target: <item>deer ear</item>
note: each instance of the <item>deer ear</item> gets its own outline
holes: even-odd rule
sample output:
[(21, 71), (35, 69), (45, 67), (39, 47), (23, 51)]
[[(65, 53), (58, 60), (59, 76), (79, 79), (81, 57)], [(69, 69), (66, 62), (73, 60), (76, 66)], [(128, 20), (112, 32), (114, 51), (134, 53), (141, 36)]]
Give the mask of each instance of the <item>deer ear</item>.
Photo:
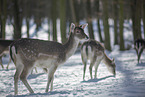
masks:
[(73, 23), (71, 23), (70, 30), (70, 32), (74, 32), (75, 26), (75, 24)]
[(82, 29), (83, 29), (89, 24), (87, 23), (80, 26)]

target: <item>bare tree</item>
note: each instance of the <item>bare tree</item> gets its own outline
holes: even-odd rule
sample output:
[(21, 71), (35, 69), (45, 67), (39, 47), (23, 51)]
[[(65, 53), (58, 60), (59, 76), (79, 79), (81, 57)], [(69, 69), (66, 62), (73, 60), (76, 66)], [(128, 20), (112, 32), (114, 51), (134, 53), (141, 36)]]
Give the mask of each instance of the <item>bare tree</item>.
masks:
[(53, 41), (57, 41), (57, 26), (56, 21), (57, 23), (56, 18), (57, 20), (56, 14), (56, 10), (57, 6), (56, 2), (57, 4), (56, 0), (52, 0), (52, 11), (51, 9), (52, 13), (51, 11), (52, 16), (51, 19), (52, 17), (53, 29)]
[(6, 34), (5, 29), (7, 16), (7, 0), (0, 0), (0, 18), (1, 26), (1, 30), (0, 37), (4, 39), (5, 39), (6, 35), (4, 34)]
[(125, 50), (124, 43), (123, 30), (124, 26), (123, 25), (124, 21), (123, 10), (123, 1), (121, 0), (119, 0), (120, 9), (119, 10), (119, 31), (120, 37), (120, 41), (119, 46), (120, 44), (120, 50)]
[(13, 0), (14, 4), (14, 39), (18, 39), (21, 38), (21, 20), (19, 8), (18, 0)]
[(118, 44), (118, 39), (119, 41), (118, 37), (119, 39), (118, 34), (118, 25), (117, 27), (118, 21), (118, 9), (117, 4), (118, 6), (118, 0), (113, 0), (113, 9), (114, 13), (113, 11), (114, 18), (113, 16), (114, 20), (114, 44)]
[(145, 0), (143, 0), (143, 21), (144, 33), (144, 40), (145, 38)]
[(86, 3), (87, 17), (88, 26), (89, 36), (91, 39), (95, 39), (94, 36), (93, 26), (92, 23), (92, 19), (91, 6), (91, 1), (89, 0), (87, 0)]
[(100, 6), (99, 2), (101, 1), (97, 0), (95, 1), (97, 12), (97, 24), (98, 30), (100, 41), (101, 42), (103, 42), (102, 34), (101, 33), (100, 20)]
[(60, 14), (60, 23), (61, 37), (62, 43), (66, 42), (66, 0), (60, 0), (60, 12), (59, 10)]
[(109, 26), (108, 21), (108, 1), (106, 0), (102, 0), (103, 8), (103, 23), (104, 29), (105, 39), (104, 44), (105, 42), (105, 48), (110, 51), (111, 51), (110, 38)]
[(131, 3), (132, 15), (133, 28), (133, 32), (134, 40), (135, 40), (139, 38), (143, 38), (141, 36), (141, 8), (142, 0), (131, 0), (132, 2), (131, 1), (132, 5)]

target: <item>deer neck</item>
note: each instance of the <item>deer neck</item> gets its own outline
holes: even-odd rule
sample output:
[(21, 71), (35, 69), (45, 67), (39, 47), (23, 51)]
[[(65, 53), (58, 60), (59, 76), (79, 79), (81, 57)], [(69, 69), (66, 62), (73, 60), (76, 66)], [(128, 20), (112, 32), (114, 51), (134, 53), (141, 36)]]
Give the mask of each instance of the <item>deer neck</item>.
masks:
[(68, 40), (64, 45), (65, 48), (66, 58), (67, 59), (72, 55), (74, 54), (76, 50), (79, 43), (79, 39), (75, 38), (73, 33), (71, 33)]
[(106, 65), (111, 65), (112, 61), (104, 52), (104, 56), (103, 61)]

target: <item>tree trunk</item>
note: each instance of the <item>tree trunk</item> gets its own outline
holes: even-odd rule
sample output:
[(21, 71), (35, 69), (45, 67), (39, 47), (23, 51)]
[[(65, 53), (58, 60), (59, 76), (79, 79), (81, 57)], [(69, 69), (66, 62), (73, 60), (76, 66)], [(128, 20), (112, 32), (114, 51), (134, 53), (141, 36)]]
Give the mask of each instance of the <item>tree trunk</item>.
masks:
[(94, 34), (92, 22), (91, 9), (91, 1), (89, 0), (87, 0), (86, 4), (87, 3), (86, 5), (87, 15), (88, 28), (89, 34), (89, 38), (91, 39), (95, 39), (94, 36)]
[[(135, 0), (130, 0), (131, 4), (131, 13), (132, 23), (133, 35), (134, 41), (135, 41), (137, 34), (136, 36), (135, 27)], [(132, 1), (132, 2), (131, 3), (131, 1)]]
[(77, 25), (76, 18), (76, 14), (74, 6), (74, 0), (69, 0), (70, 7), (72, 14), (72, 19), (73, 23)]
[(100, 20), (99, 15), (100, 11), (99, 0), (97, 0), (95, 1), (97, 12), (97, 18), (98, 16), (97, 21), (98, 32), (99, 34), (100, 42), (103, 42), (102, 34), (101, 33)]
[(141, 33), (141, 8), (142, 0), (136, 0), (136, 5), (135, 18), (135, 23), (136, 21), (135, 25), (136, 23), (135, 30), (137, 33), (137, 38), (142, 38)]
[(98, 18), (97, 20), (98, 30), (100, 41), (100, 42), (104, 42), (102, 37), (100, 24), (100, 19)]
[(18, 39), (21, 38), (21, 22), (20, 15), (19, 11), (18, 0), (13, 0), (14, 4), (14, 39)]
[(80, 3), (79, 4), (78, 0), (74, 0), (74, 5), (76, 18), (76, 25), (79, 25), (80, 20), (80, 16), (81, 8), (82, 7)]
[(0, 0), (0, 38), (2, 38), (2, 0)]
[(51, 37), (50, 30), (50, 21), (48, 17), (47, 21), (48, 19), (48, 40), (50, 40), (50, 35)]
[(114, 43), (115, 45), (118, 44), (118, 26), (117, 28), (118, 21), (118, 17), (117, 19), (118, 15), (118, 10), (117, 6), (118, 4), (118, 0), (114, 0), (113, 2), (114, 16)]
[(145, 38), (145, 0), (143, 2), (143, 21), (144, 33), (144, 40)]
[(106, 0), (102, 0), (103, 8), (103, 21), (104, 31), (105, 39), (104, 44), (105, 42), (105, 48), (110, 51), (111, 51), (110, 38), (109, 26), (108, 21), (108, 1)]
[(123, 1), (121, 0), (119, 0), (120, 9), (119, 10), (119, 24), (120, 38), (120, 48), (121, 52), (123, 50), (125, 50), (124, 43), (123, 29), (124, 28), (123, 24), (124, 22), (123, 9)]
[(5, 29), (7, 16), (7, 0), (1, 0), (0, 3), (0, 8), (1, 6), (0, 11), (0, 16), (1, 20), (0, 18), (1, 22), (0, 20), (1, 24), (1, 30), (0, 37), (4, 39), (5, 39), (6, 35)]
[(26, 20), (27, 32), (27, 38), (31, 37), (29, 35), (29, 26), (30, 26), (29, 22), (29, 18), (27, 16)]
[(52, 16), (52, 19), (53, 31), (52, 30), (53, 34), (53, 41), (57, 41), (57, 27), (56, 18), (57, 20), (56, 13), (56, 8), (57, 8), (56, 4), (56, 0), (53, 0), (52, 3), (52, 14), (51, 12)]
[(61, 37), (62, 43), (65, 43), (66, 41), (66, 0), (60, 0), (60, 12), (59, 10), (60, 14), (60, 23)]
[(142, 2), (141, 1), (143, 0), (131, 0), (132, 2), (131, 8), (132, 10), (132, 18), (133, 26), (133, 30), (134, 40), (139, 39), (137, 38), (142, 38), (141, 35), (141, 6)]

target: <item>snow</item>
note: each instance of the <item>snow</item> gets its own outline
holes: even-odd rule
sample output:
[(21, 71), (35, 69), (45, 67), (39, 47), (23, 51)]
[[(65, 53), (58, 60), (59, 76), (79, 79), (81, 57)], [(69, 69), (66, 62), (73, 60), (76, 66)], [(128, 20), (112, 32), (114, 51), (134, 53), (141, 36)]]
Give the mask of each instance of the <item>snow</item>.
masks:
[[(33, 74), (28, 77), (28, 81), (30, 84), (35, 93), (30, 95), (28, 91), (21, 81), (19, 81), (19, 93), (18, 97), (47, 97), (47, 96), (51, 97), (55, 96), (56, 97), (62, 96), (69, 97), (73, 96), (78, 97), (88, 96), (89, 97), (141, 97), (145, 97), (145, 59), (144, 61), (145, 54), (141, 57), (141, 61), (138, 65), (137, 61), (137, 57), (134, 49), (133, 49), (126, 51), (118, 51), (118, 46), (116, 46), (114, 50), (112, 52), (106, 51), (107, 55), (111, 58), (115, 58), (116, 68), (116, 77), (112, 77), (114, 76), (107, 70), (105, 64), (101, 63), (98, 69), (98, 78), (96, 79), (90, 79), (89, 70), (89, 63), (87, 66), (86, 76), (84, 82), (83, 79), (83, 64), (82, 64), (80, 52), (75, 53), (70, 59), (55, 72), (54, 87), (53, 91), (46, 93), (45, 92), (46, 85), (47, 81), (47, 74), (43, 73), (43, 71), (41, 68), (37, 68), (37, 69), (39, 73), (36, 73), (34, 69)], [(14, 95), (14, 84), (13, 86), (14, 81), (13, 76), (15, 72), (15, 67), (13, 63), (11, 63), (9, 69), (9, 70), (4, 69), (0, 69), (1, 74), (0, 75), (0, 97), (13, 97)], [(8, 56), (3, 58), (4, 62), (4, 63), (5, 68), (8, 60)], [(94, 69), (93, 71), (93, 76), (94, 74)]]

